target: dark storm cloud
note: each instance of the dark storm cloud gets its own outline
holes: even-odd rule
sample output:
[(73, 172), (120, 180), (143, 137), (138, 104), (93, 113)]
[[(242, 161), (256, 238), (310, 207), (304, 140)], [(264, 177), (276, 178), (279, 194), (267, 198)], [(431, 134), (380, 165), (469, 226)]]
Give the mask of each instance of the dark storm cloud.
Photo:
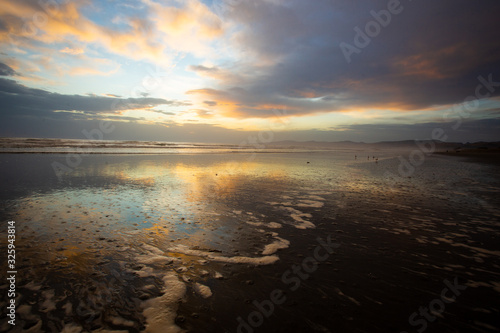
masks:
[(356, 141), (367, 141), (371, 142), (378, 141), (392, 141), (396, 138), (404, 138), (410, 140), (427, 140), (436, 139), (432, 136), (435, 129), (440, 129), (440, 135), (441, 141), (449, 142), (484, 141), (498, 141), (498, 133), (500, 133), (500, 118), (476, 120), (465, 120), (461, 123), (453, 122), (435, 122), (419, 124), (367, 124), (346, 126), (346, 129), (351, 132), (349, 136)]
[[(2, 118), (14, 116), (31, 116), (57, 118), (66, 117), (76, 117), (81, 118), (85, 115), (97, 115), (100, 113), (119, 113), (124, 110), (150, 108), (161, 105), (167, 105), (172, 106), (185, 105), (185, 103), (157, 98), (118, 98), (93, 95), (88, 96), (76, 95), (69, 95), (53, 93), (40, 89), (30, 88), (8, 79), (0, 78), (0, 102), (1, 100), (0, 114)], [(81, 113), (77, 113), (53, 112), (55, 111), (76, 111)]]
[[(155, 140), (175, 142), (200, 142), (223, 143), (239, 143), (247, 139), (249, 134), (258, 135), (254, 133), (241, 132), (207, 124), (184, 124), (180, 125), (174, 124), (150, 124), (138, 123), (135, 121), (124, 121), (121, 117), (120, 120), (111, 122), (114, 126), (114, 130), (110, 133), (106, 133), (103, 138), (107, 140)], [(82, 119), (77, 121), (67, 118), (51, 119), (45, 118), (41, 119), (30, 117), (26, 117), (21, 123), (16, 119), (8, 118), (0, 122), (0, 130), (1, 136), (12, 137), (64, 138), (75, 139), (84, 139), (87, 137), (81, 132), (84, 130), (88, 132), (94, 129), (99, 129), (101, 125), (97, 120)]]
[(12, 76), (17, 75), (16, 71), (14, 70), (9, 66), (5, 64), (0, 62), (0, 76)]
[(462, 122), (457, 129), (457, 122), (433, 122), (418, 124), (370, 124), (348, 125), (341, 128), (333, 128), (329, 130), (320, 130), (316, 129), (299, 131), (287, 131), (275, 133), (275, 141), (287, 140), (302, 141), (308, 141), (312, 140), (332, 142), (349, 140), (355, 142), (363, 142), (370, 143), (386, 141), (413, 140), (428, 140), (433, 139), (433, 131), (439, 128), (443, 136), (439, 138), (445, 142), (459, 142), (498, 141), (500, 130), (500, 118), (476, 120), (467, 120)]
[[(237, 117), (263, 116), (259, 110), (244, 107), (259, 103), (288, 105), (290, 114), (302, 114), (358, 108), (386, 108), (402, 110), (414, 110), (462, 102), (468, 95), (474, 95), (479, 76), (486, 78), (491, 74), (494, 82), (500, 82), (500, 21), (498, 17), (500, 2), (495, 0), (476, 1), (460, 0), (425, 1), (400, 1), (400, 14), (392, 14), (390, 21), (385, 27), (380, 26), (380, 32), (370, 40), (369, 44), (352, 54), (348, 63), (340, 46), (342, 42), (355, 45), (355, 26), (364, 31), (367, 23), (375, 20), (371, 13), (386, 10), (391, 0), (325, 1), (244, 1), (228, 14), (229, 19), (244, 24), (244, 28), (235, 37), (244, 51), (254, 54), (258, 61), (247, 64), (240, 69), (251, 73), (248, 67), (256, 68), (254, 75), (220, 81), (219, 89), (230, 95), (229, 88), (236, 87), (244, 88), (245, 93), (232, 96), (234, 102), (242, 105)], [(490, 96), (500, 95), (498, 87)]]

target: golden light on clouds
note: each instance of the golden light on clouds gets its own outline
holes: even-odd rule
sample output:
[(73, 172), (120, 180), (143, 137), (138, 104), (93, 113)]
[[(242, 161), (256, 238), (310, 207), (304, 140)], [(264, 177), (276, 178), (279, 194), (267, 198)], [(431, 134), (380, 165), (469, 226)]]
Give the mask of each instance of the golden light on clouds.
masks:
[[(232, 132), (235, 140), (250, 131), (257, 131), (286, 121), (290, 126), (282, 131), (307, 131), (312, 137), (324, 139), (327, 135), (316, 136), (317, 130), (331, 129), (331, 135), (351, 126), (401, 123), (403, 118), (408, 124), (421, 125), (442, 119), (437, 113), (452, 109), (474, 94), (480, 76), (494, 75), (489, 86), (481, 88), (480, 112), (470, 113), (471, 121), (490, 120), (491, 134), (495, 128), (496, 113), (486, 111), (498, 108), (497, 70), (500, 35), (496, 14), (500, 7), (495, 1), (478, 7), (471, 2), (456, 3), (452, 12), (443, 11), (439, 2), (427, 3), (425, 10), (405, 11), (405, 21), (393, 20), (390, 26), (352, 57), (353, 62), (348, 64), (338, 44), (345, 42), (352, 43), (352, 32), (363, 13), (371, 13), (373, 3), (354, 4), (348, 1), (291, 2), (270, 0), (256, 1), (196, 0), (144, 0), (110, 1), (80, 0), (72, 1), (0, 0), (0, 76), (5, 117), (17, 124), (14, 131), (21, 136), (31, 136), (27, 129), (40, 127), (23, 125), (23, 121), (47, 120), (50, 124), (41, 136), (50, 136), (62, 131), (61, 120), (71, 128), (98, 119), (112, 119), (127, 125), (136, 124), (143, 129), (129, 132), (144, 138), (149, 135), (143, 124), (156, 128), (154, 136), (172, 139), (163, 128), (167, 126), (184, 139), (195, 137), (194, 124), (204, 125), (205, 142), (215, 142), (210, 136)], [(117, 110), (112, 106), (121, 100), (136, 99), (130, 106)], [(377, 137), (389, 136), (384, 126), (379, 126)], [(413, 27), (424, 22), (426, 29), (405, 29), (405, 25)], [(94, 96), (106, 96), (113, 100), (103, 100)], [(9, 134), (12, 127), (5, 125)]]

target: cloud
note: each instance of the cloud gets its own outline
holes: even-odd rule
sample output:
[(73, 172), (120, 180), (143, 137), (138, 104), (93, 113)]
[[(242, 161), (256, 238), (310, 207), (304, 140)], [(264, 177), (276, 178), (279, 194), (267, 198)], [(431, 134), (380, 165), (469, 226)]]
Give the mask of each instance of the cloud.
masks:
[(215, 67), (208, 67), (201, 65), (191, 65), (187, 68), (190, 70), (202, 75), (213, 76), (220, 72), (221, 71), (219, 68)]
[(16, 71), (9, 66), (5, 64), (0, 62), (0, 76), (12, 76), (17, 75)]
[(156, 29), (163, 34), (162, 38), (163, 42), (171, 48), (181, 52), (188, 52), (198, 56), (205, 56), (212, 52), (210, 42), (223, 34), (222, 22), (219, 17), (212, 12), (204, 3), (198, 0), (174, 1), (166, 2), (172, 4), (160, 3), (150, 0), (143, 0), (150, 10), (151, 20), (154, 24)]
[(316, 101), (313, 105), (301, 100), (293, 100), (284, 96), (268, 94), (264, 92), (249, 90), (239, 87), (232, 87), (224, 90), (209, 88), (193, 89), (185, 93), (199, 99), (203, 104), (207, 105), (206, 100), (211, 100), (210, 104), (216, 103), (213, 112), (225, 117), (244, 119), (245, 118), (272, 118), (276, 117), (276, 110), (281, 110), (286, 109), (289, 116), (300, 116), (323, 112), (332, 112), (332, 107), (328, 102)]
[(59, 52), (64, 53), (74, 55), (78, 55), (84, 53), (84, 52), (83, 48), (74, 48), (66, 47)]
[[(228, 11), (225, 17), (230, 22), (234, 22), (235, 30), (231, 40), (236, 43), (235, 47), (242, 55), (258, 65), (267, 64), (272, 64), (284, 58), (288, 54), (294, 53), (301, 44), (310, 31), (308, 26), (300, 12), (302, 6), (296, 0), (289, 3), (278, 1), (239, 1), (233, 9)], [(321, 1), (311, 1), (311, 6), (321, 6)]]
[[(159, 106), (172, 107), (191, 106), (183, 117), (192, 120), (197, 114), (201, 121), (225, 121), (229, 124), (266, 120), (275, 116), (274, 111), (285, 109), (289, 117), (306, 117), (314, 127), (312, 114), (322, 123), (315, 127), (327, 128), (331, 119), (349, 119), (350, 123), (331, 123), (345, 133), (353, 133), (352, 123), (401, 123), (404, 119), (418, 123), (427, 122), (439, 112), (475, 93), (479, 75), (486, 78), (491, 74), (495, 85), (500, 81), (500, 23), (496, 14), (500, 9), (500, 1), (488, 0), (475, 3), (467, 0), (449, 0), (422, 2), (402, 1), (402, 14), (392, 16), (391, 22), (347, 63), (339, 43), (354, 43), (355, 27), (364, 29), (366, 23), (374, 19), (370, 12), (387, 8), (387, 0), (330, 1), (322, 0), (263, 0), (247, 1), (203, 0), (127, 1), (116, 7), (98, 1), (82, 0), (60, 3), (44, 9), (39, 1), (27, 0), (10, 1), (0, 0), (0, 42), (2, 46), (0, 94), (5, 105), (0, 112), (7, 116), (34, 117), (38, 116), (69, 119), (111, 116), (123, 119), (131, 116), (124, 110), (136, 110), (135, 115), (141, 117)], [(58, 83), (60, 89), (70, 90), (67, 76), (76, 76), (82, 84), (117, 78), (120, 82), (104, 81), (116, 85), (116, 93), (124, 92), (122, 84), (150, 71), (140, 72), (139, 59), (141, 64), (157, 66), (164, 72), (176, 62), (183, 65), (168, 72), (173, 87), (155, 89), (138, 99), (127, 99), (116, 96), (102, 96), (107, 91), (92, 91), (100, 96), (65, 95), (28, 87), (7, 79), (15, 77), (18, 81), (45, 80), (38, 86)], [(494, 86), (491, 95), (490, 113), (474, 112), (469, 120), (496, 119), (500, 93), (500, 87)], [(176, 97), (185, 92), (194, 103), (150, 97), (166, 93)], [(227, 4), (222, 10), (215, 10), (221, 2)], [(310, 131), (311, 135), (318, 136), (321, 131)]]
[[(55, 61), (59, 56), (48, 48), (57, 49), (57, 54), (69, 56), (81, 56), (86, 53), (95, 55), (96, 51), (136, 60), (144, 60), (163, 68), (170, 68), (178, 63), (183, 56), (179, 53), (190, 53), (200, 57), (205, 57), (215, 55), (212, 42), (224, 34), (222, 21), (200, 0), (179, 1), (171, 0), (161, 3), (149, 0), (143, 0), (140, 6), (133, 4), (128, 7), (123, 7), (125, 11), (109, 22), (94, 21), (91, 13), (102, 4), (83, 0), (59, 3), (47, 1), (49, 5), (44, 8), (45, 3), (29, 0), (10, 1), (0, 0), (0, 42), (10, 52), (29, 54), (44, 54), (51, 53), (52, 61), (57, 64), (65, 63), (68, 58), (58, 58), (63, 61)], [(83, 70), (84, 64), (73, 69), (76, 75), (89, 74), (105, 75), (114, 73), (107, 70)], [(76, 59), (83, 61), (81, 57)]]
[(140, 98), (125, 98), (107, 97), (91, 94), (90, 96), (74, 95), (68, 95), (49, 92), (45, 90), (32, 88), (27, 87), (12, 80), (0, 78), (0, 97), (2, 101), (2, 107), (0, 110), (2, 117), (13, 117), (28, 116), (58, 118), (76, 117), (80, 118), (85, 117), (90, 118), (98, 116), (113, 114), (120, 115), (123, 111), (132, 110), (150, 109), (161, 105), (172, 106), (186, 106), (185, 102), (148, 97)]
[(89, 75), (108, 76), (117, 73), (120, 69), (121, 67), (122, 66), (118, 65), (113, 68), (109, 70), (103, 70), (93, 67), (73, 67), (69, 72), (69, 74), (74, 75)]
[[(86, 17), (82, 15), (82, 7), (89, 3), (82, 1), (68, 2), (49, 7), (45, 11), (37, 1), (22, 0), (14, 1), (0, 0), (0, 17), (4, 22), (4, 28), (0, 30), (0, 41), (7, 42), (19, 49), (29, 49), (35, 46), (37, 42), (48, 44), (64, 43), (91, 44), (96, 44), (112, 53), (136, 59), (146, 59), (160, 63), (164, 62), (165, 57), (163, 53), (164, 47), (153, 38), (152, 33), (132, 19), (129, 23), (128, 29), (115, 29), (97, 24)], [(67, 47), (62, 50), (69, 54), (81, 54), (80, 50)]]
[[(349, 140), (359, 142), (370, 142), (420, 139), (424, 140), (430, 138), (433, 128), (443, 128), (448, 136), (448, 142), (455, 142), (498, 141), (498, 133), (500, 129), (500, 117), (493, 120), (466, 121), (461, 127), (459, 132), (451, 129), (452, 123), (429, 123), (417, 125), (405, 124), (401, 125), (389, 124), (377, 124), (349, 125), (344, 131), (332, 130), (317, 130), (285, 131), (275, 132), (274, 141), (290, 140), (303, 141), (338, 141)], [(219, 126), (199, 123), (195, 124), (186, 123), (181, 125), (174, 123), (164, 124), (138, 123), (136, 118), (118, 117), (111, 122), (116, 126), (113, 132), (105, 135), (104, 139), (115, 140), (157, 140), (175, 142), (205, 142), (238, 144), (248, 139), (249, 136), (258, 137), (259, 131), (248, 132), (226, 129)], [(85, 118), (74, 119), (67, 116), (54, 118), (23, 117), (21, 122), (15, 117), (2, 118), (0, 125), (0, 132), (3, 136), (20, 137), (50, 137), (84, 139), (83, 130), (88, 131), (99, 127), (99, 121)]]
[[(500, 81), (500, 60), (497, 56), (500, 49), (500, 23), (495, 14), (500, 11), (500, 2), (486, 1), (479, 5), (465, 0), (422, 3), (403, 3), (404, 11), (396, 17), (358, 54), (354, 54), (349, 65), (338, 45), (342, 42), (353, 43), (356, 26), (363, 28), (372, 18), (370, 11), (378, 11), (387, 7), (387, 1), (319, 1), (243, 1), (225, 12), (224, 19), (237, 28), (232, 36), (232, 48), (240, 51), (238, 62), (210, 67), (199, 65), (189, 66), (190, 70), (217, 81), (187, 92), (201, 96), (201, 101), (210, 99), (222, 106), (219, 111), (223, 115), (239, 118), (268, 117), (270, 113), (266, 105), (286, 107), (291, 115), (301, 115), (374, 109), (408, 112), (433, 110), (437, 107), (463, 102), (466, 97), (474, 94), (479, 75), (486, 77), (491, 73), (496, 82)], [(219, 75), (228, 71), (249, 74), (235, 76)], [(500, 96), (500, 89), (496, 89), (491, 96)], [(234, 87), (241, 88), (238, 94), (233, 92)]]
[(203, 109), (192, 109), (189, 111), (194, 111), (197, 115), (198, 117), (207, 119), (212, 118), (213, 118), (214, 114), (211, 111)]
[(203, 101), (203, 105), (204, 104), (211, 107), (216, 106), (218, 103), (214, 101)]
[[(153, 140), (173, 142), (195, 142), (228, 143), (238, 144), (246, 139), (249, 134), (227, 129), (212, 125), (195, 123), (189, 123), (180, 125), (175, 123), (167, 124), (149, 124), (139, 123), (135, 121), (122, 121), (119, 119), (110, 121), (115, 126), (113, 132), (104, 134), (104, 139), (109, 140)], [(82, 130), (90, 131), (99, 128), (99, 121), (95, 120), (81, 119), (77, 121), (67, 119), (69, 118), (45, 119), (26, 118), (22, 123), (10, 118), (0, 122), (0, 134), (7, 136), (16, 137), (63, 138), (84, 139), (86, 138)]]
[(149, 111), (165, 115), (168, 116), (172, 116), (177, 114), (174, 112), (170, 112), (158, 110), (151, 110)]
[(215, 66), (208, 67), (201, 65), (190, 65), (186, 70), (194, 72), (198, 75), (205, 78), (214, 79), (220, 82), (227, 84), (242, 82), (251, 78), (251, 76), (255, 74), (255, 69), (252, 70), (252, 74), (246, 72), (246, 68), (239, 67), (237, 66), (233, 68), (223, 68)]
[(172, 6), (168, 6), (149, 0), (142, 1), (149, 6), (155, 14), (155, 20), (161, 20), (158, 24), (159, 29), (168, 35), (177, 35), (181, 36), (187, 33), (192, 34), (198, 34), (204, 38), (213, 38), (222, 34), (222, 23), (219, 17), (213, 13), (207, 6), (200, 1), (196, 0), (189, 0), (181, 2), (175, 3), (180, 7)]
[(447, 142), (461, 142), (494, 141), (498, 141), (498, 132), (500, 132), (500, 118), (497, 117), (492, 119), (464, 120), (461, 124), (458, 129), (455, 129), (456, 122), (431, 122), (419, 124), (366, 124), (350, 125), (343, 127), (346, 132), (340, 133), (331, 130), (330, 134), (334, 134), (337, 140), (346, 140), (370, 142), (385, 141), (408, 140), (428, 140), (432, 139), (433, 131), (438, 128), (442, 130)]

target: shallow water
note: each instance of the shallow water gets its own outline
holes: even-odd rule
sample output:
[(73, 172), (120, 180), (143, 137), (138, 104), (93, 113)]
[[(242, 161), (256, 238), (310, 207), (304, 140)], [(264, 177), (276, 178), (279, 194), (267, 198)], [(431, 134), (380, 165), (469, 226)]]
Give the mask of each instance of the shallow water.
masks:
[[(496, 167), (441, 157), (430, 157), (409, 176), (398, 176), (398, 161), (394, 152), (376, 152), (379, 161), (360, 157), (369, 153), (331, 151), (311, 153), (243, 154), (86, 155), (67, 174), (55, 174), (52, 163), (67, 164), (67, 155), (45, 154), (0, 154), (2, 221), (16, 220), (18, 323), (13, 330), (2, 317), (1, 331), (26, 332), (90, 332), (120, 331), (175, 332), (183, 330), (199, 332), (249, 331), (344, 332), (415, 331), (423, 326), (409, 323), (408, 316), (440, 295), (444, 281), (458, 278), (467, 288), (454, 302), (428, 322), (428, 331), (490, 332), (498, 329), (500, 284), (499, 201), (500, 180)], [(318, 244), (318, 237), (334, 239), (340, 246), (298, 285), (283, 277), (284, 273), (311, 256)], [(266, 300), (275, 288), (287, 292), (286, 303), (275, 306), (270, 316), (249, 326), (250, 314), (259, 309), (254, 303)], [(6, 252), (6, 231), (2, 230), (1, 251)]]

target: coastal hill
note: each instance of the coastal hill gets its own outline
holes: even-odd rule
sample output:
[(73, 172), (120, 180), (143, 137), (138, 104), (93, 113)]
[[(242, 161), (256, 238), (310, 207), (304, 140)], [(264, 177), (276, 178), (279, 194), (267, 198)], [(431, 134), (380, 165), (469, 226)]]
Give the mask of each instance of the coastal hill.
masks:
[(475, 150), (486, 151), (488, 150), (493, 151), (500, 150), (500, 141), (496, 142), (474, 142), (476, 143), (447, 142), (432, 140), (415, 140), (393, 141), (387, 141), (372, 143), (345, 141), (334, 142), (316, 141), (306, 141), (304, 142), (288, 140), (289, 141), (280, 141), (269, 144), (269, 147), (275, 148), (302, 149), (350, 149), (361, 150), (402, 149), (412, 149), (416, 147), (425, 145), (428, 147), (434, 146), (436, 152), (455, 152)]

